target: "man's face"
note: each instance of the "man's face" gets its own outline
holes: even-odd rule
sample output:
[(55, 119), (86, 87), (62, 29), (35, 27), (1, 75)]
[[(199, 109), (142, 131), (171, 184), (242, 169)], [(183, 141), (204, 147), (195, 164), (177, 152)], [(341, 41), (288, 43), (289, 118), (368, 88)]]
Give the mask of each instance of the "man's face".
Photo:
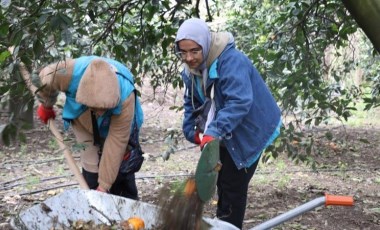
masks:
[(200, 66), (201, 63), (203, 62), (202, 47), (195, 42), (191, 40), (185, 40), (178, 41), (178, 45), (179, 51), (177, 54), (191, 69), (195, 69)]

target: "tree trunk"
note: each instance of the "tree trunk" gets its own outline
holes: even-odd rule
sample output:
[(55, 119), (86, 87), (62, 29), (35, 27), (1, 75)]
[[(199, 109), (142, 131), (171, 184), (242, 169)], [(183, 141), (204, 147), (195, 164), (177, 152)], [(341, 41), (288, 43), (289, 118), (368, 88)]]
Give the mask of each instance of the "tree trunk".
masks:
[(375, 49), (380, 53), (380, 32), (378, 23), (380, 22), (380, 0), (342, 0), (343, 3), (352, 16), (373, 44)]
[[(16, 128), (17, 131), (14, 133), (19, 133), (19, 130), (24, 130), (33, 128), (34, 123), (33, 114), (34, 97), (32, 96), (21, 77), (19, 68), (14, 68), (11, 78), (13, 87), (10, 88), (9, 101), (9, 105), (10, 123), (10, 127)], [(16, 136), (20, 137), (19, 135)]]

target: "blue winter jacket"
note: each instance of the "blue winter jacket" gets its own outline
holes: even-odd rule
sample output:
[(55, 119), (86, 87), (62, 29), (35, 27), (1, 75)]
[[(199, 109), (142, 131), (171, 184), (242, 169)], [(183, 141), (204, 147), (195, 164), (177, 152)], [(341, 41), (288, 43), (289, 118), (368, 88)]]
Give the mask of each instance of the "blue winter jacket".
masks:
[[(246, 168), (250, 166), (258, 160), (263, 150), (279, 135), (279, 131), (281, 124), (281, 111), (271, 93), (260, 75), (247, 56), (236, 49), (234, 43), (228, 44), (219, 57), (213, 63), (209, 69), (209, 75), (206, 86), (208, 89), (214, 82), (214, 98), (216, 106), (216, 114), (215, 118), (209, 125), (205, 133), (221, 140), (221, 144), (225, 146), (233, 159), (238, 169)], [(183, 129), (186, 139), (194, 143), (195, 129), (195, 116), (191, 115), (194, 109), (202, 105), (204, 97), (199, 89), (197, 77), (193, 78), (189, 72), (185, 70), (181, 74), (186, 88), (184, 98), (184, 104), (185, 114), (183, 124)], [(192, 100), (192, 93), (194, 96)]]

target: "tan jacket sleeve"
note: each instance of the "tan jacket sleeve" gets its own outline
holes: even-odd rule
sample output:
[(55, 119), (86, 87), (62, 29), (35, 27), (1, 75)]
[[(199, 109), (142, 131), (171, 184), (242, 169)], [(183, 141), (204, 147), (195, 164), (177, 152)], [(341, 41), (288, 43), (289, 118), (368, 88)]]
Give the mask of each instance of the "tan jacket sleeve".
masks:
[(51, 64), (45, 67), (40, 71), (38, 79), (33, 79), (33, 84), (40, 89), (36, 94), (39, 101), (46, 107), (52, 107), (56, 102), (59, 91), (63, 92), (67, 91), (72, 77), (75, 60), (67, 58), (66, 60)]
[(129, 141), (131, 127), (133, 122), (135, 102), (135, 96), (133, 91), (130, 96), (123, 102), (121, 114), (112, 116), (109, 131), (104, 144), (103, 151), (99, 166), (99, 177), (98, 181), (100, 186), (104, 189), (109, 190), (111, 186), (114, 182), (118, 174), (119, 169)]

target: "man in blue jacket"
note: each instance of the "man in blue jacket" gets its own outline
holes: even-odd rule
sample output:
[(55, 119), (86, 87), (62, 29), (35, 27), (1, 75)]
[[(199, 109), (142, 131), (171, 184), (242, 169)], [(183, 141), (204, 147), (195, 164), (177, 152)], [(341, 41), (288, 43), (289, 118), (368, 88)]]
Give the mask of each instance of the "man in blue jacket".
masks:
[(201, 149), (209, 142), (218, 138), (220, 142), (220, 159), (222, 167), (218, 174), (217, 189), (218, 196), (217, 217), (238, 227), (242, 228), (246, 208), (248, 185), (255, 171), (262, 153), (265, 148), (273, 142), (280, 132), (281, 122), (281, 112), (274, 98), (260, 75), (247, 56), (235, 48), (234, 38), (229, 32), (210, 32), (209, 28), (203, 20), (194, 18), (185, 21), (179, 28), (176, 38), (176, 54), (184, 63), (184, 69), (181, 74), (186, 87), (184, 98), (184, 104), (185, 114), (183, 124), (183, 131), (187, 140), (200, 145)]

